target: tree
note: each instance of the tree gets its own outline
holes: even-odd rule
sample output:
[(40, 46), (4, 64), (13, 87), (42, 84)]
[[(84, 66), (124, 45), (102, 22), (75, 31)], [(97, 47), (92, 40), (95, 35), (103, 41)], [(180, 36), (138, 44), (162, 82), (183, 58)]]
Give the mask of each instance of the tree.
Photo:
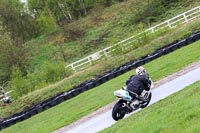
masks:
[(66, 2), (62, 0), (58, 0), (56, 1), (52, 0), (48, 0), (46, 4), (46, 5), (49, 9), (55, 18), (57, 22), (60, 26), (63, 26), (63, 22), (71, 22), (73, 17), (71, 13), (70, 7), (67, 2)]
[(72, 21), (72, 16), (70, 12), (68, 4), (66, 2), (65, 4), (58, 2), (58, 5), (63, 14), (65, 18), (68, 22)]
[(107, 7), (112, 5), (113, 3), (125, 1), (126, 0), (55, 0), (29, 0), (28, 3), (28, 7), (31, 13), (34, 14), (35, 18), (36, 19), (41, 16), (41, 12), (42, 14), (47, 7), (56, 21), (59, 26), (60, 24), (61, 28), (66, 22), (68, 23), (72, 21), (73, 20), (79, 19), (80, 17), (84, 17), (88, 15), (91, 9), (95, 8), (96, 6), (100, 6)]
[(24, 4), (21, 3), (17, 0), (0, 0), (0, 21), (1, 21), (3, 26), (3, 30), (9, 32), (12, 39), (13, 40), (17, 43), (19, 44), (23, 43), (28, 40), (32, 39), (34, 37), (38, 35), (37, 30), (35, 26), (35, 22), (31, 16), (23, 11)]
[(4, 81), (6, 81), (10, 79), (10, 75), (14, 67), (18, 67), (23, 74), (24, 75), (26, 74), (28, 67), (29, 69), (31, 59), (30, 52), (29, 48), (25, 44), (21, 45), (16, 45), (11, 38), (8, 33), (3, 33), (0, 37), (0, 63), (1, 61), (0, 68), (0, 79)]
[(28, 0), (28, 8), (31, 13), (34, 14), (34, 15), (36, 19), (44, 9), (45, 6), (46, 8), (46, 0)]
[(82, 10), (82, 13), (85, 15), (83, 16), (87, 16), (87, 11), (83, 0), (78, 0), (80, 6)]
[(38, 24), (37, 25), (40, 32), (40, 33), (47, 34), (45, 33), (50, 33), (57, 30), (58, 27), (56, 21), (54, 17), (51, 13), (51, 12), (48, 8), (47, 6), (41, 13), (37, 19), (38, 20), (36, 20)]
[(54, 44), (58, 49), (56, 50), (59, 50), (54, 52), (57, 53), (58, 52), (61, 56), (62, 57), (64, 62), (67, 62), (67, 57), (65, 51), (64, 47), (63, 49), (64, 45), (64, 34), (57, 34), (57, 36), (55, 36), (54, 41), (55, 41)]

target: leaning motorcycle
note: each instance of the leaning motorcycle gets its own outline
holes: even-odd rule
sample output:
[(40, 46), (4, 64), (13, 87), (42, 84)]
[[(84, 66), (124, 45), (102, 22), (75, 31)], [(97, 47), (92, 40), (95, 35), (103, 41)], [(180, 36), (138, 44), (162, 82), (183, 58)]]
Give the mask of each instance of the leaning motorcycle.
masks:
[[(117, 102), (114, 106), (112, 111), (112, 115), (113, 119), (117, 121), (121, 119), (126, 115), (124, 114), (128, 114), (134, 111), (139, 109), (140, 108), (144, 108), (150, 103), (151, 97), (152, 96), (151, 89), (148, 91), (144, 90), (140, 96), (139, 96), (135, 93), (130, 92), (125, 88), (127, 87), (122, 87), (121, 89), (114, 92), (114, 95), (118, 97), (120, 99)], [(131, 96), (128, 94), (132, 93)]]

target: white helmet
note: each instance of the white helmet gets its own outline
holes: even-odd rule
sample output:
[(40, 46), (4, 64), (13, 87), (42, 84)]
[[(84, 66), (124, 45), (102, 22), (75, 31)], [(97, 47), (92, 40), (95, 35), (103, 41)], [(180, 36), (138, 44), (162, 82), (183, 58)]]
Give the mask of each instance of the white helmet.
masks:
[(146, 73), (145, 69), (143, 68), (145, 67), (139, 66), (141, 67), (137, 67), (136, 70), (136, 75), (145, 75)]

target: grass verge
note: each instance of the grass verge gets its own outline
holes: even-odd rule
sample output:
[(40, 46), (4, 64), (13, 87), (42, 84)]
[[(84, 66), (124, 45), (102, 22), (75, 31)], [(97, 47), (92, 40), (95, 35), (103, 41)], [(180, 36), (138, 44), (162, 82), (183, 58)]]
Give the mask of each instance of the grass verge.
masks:
[(182, 133), (198, 133), (200, 129), (199, 124), (200, 126), (200, 120), (199, 122), (200, 116), (200, 107), (199, 109), (200, 104), (199, 100), (200, 90), (200, 81), (199, 81), (191, 85), (183, 90), (168, 97), (166, 99), (162, 100), (135, 114), (126, 119), (120, 121), (115, 124), (109, 128), (105, 129), (100, 133), (126, 133), (130, 132), (139, 133)]
[[(84, 93), (79, 95), (72, 99), (64, 102), (52, 108), (30, 118), (30, 119), (23, 121), (1, 131), (6, 133), (10, 132), (21, 133), (29, 132), (34, 133), (42, 132), (43, 133), (52, 131), (69, 124), (94, 111), (103, 106), (117, 99), (113, 96), (113, 91), (120, 88), (124, 83), (129, 76), (135, 72), (130, 71), (110, 81)], [(188, 65), (199, 60), (200, 60), (200, 51), (199, 53), (200, 45), (200, 41), (192, 44), (188, 46), (182, 48), (174, 52), (159, 58), (149, 63), (144, 66), (150, 74), (153, 80), (154, 81), (158, 80), (177, 71), (182, 69)]]

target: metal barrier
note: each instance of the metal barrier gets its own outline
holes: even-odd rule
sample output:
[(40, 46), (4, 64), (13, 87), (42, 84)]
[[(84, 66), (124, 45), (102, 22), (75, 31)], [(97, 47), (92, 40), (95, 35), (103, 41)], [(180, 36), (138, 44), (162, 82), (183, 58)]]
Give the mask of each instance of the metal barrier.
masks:
[(186, 23), (193, 19), (194, 19), (200, 16), (200, 6), (199, 6), (197, 7), (196, 7), (183, 13), (172, 18), (163, 22), (148, 29), (143, 32), (138, 34), (134, 36), (132, 36), (115, 44), (111, 46), (101, 50), (82, 59), (72, 63), (66, 66), (66, 68), (69, 67), (76, 72), (77, 71), (85, 68), (91, 65), (93, 61), (94, 61), (98, 60), (104, 56), (105, 57), (110, 56), (111, 51), (114, 51), (116, 46), (121, 46), (123, 50), (124, 47), (125, 49), (129, 47), (129, 44), (133, 42), (133, 40), (134, 42), (136, 37), (140, 37), (143, 34), (155, 33), (155, 32), (164, 28), (172, 28), (180, 24)]

